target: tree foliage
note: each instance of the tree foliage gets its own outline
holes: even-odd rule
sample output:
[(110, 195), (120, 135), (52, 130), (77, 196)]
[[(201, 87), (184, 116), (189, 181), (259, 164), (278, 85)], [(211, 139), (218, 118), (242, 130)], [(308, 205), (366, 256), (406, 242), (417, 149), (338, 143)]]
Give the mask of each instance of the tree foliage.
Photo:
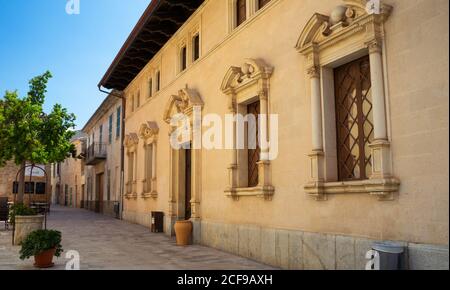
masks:
[(52, 75), (48, 71), (43, 74), (32, 79), (29, 83), (29, 92), (25, 97), (20, 98), (17, 91), (6, 91), (3, 99), (0, 99), (0, 167), (5, 165), (6, 162), (13, 161), (18, 165), (28, 162), (34, 164), (45, 164), (63, 161), (74, 148), (70, 141), (74, 134), (73, 130), (74, 128), (75, 115), (70, 113), (59, 104), (54, 105), (52, 111), (48, 114), (44, 112), (45, 95), (47, 91), (47, 84)]

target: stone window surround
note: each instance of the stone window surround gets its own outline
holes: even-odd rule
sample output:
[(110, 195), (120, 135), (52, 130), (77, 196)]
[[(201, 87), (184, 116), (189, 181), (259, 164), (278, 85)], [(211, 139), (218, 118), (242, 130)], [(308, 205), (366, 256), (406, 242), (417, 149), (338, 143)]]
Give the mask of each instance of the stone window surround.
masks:
[[(261, 117), (267, 117), (270, 112), (269, 105), (269, 98), (270, 78), (274, 69), (265, 64), (262, 60), (247, 59), (241, 67), (231, 67), (228, 71), (222, 83), (221, 89), (228, 99), (228, 110), (230, 114), (242, 113), (246, 114), (246, 105), (255, 101), (260, 101), (261, 113)], [(261, 158), (258, 163), (259, 181), (257, 186), (251, 188), (247, 187), (248, 183), (247, 166), (242, 164), (248, 164), (245, 160), (247, 155), (242, 153), (243, 150), (233, 149), (230, 158), (230, 164), (228, 168), (229, 174), (229, 184), (225, 192), (227, 196), (231, 197), (235, 200), (239, 200), (240, 197), (251, 196), (262, 197), (267, 200), (271, 200), (275, 191), (271, 179), (271, 162), (267, 160), (268, 150), (261, 150)], [(236, 121), (233, 130), (233, 148), (237, 147), (237, 126)], [(267, 133), (263, 134), (269, 139), (268, 120), (266, 119), (265, 124), (261, 129)]]
[[(177, 74), (178, 76), (182, 74), (188, 70), (190, 66), (196, 63), (201, 59), (202, 55), (202, 43), (201, 24), (201, 20), (198, 20), (196, 23), (192, 24), (190, 29), (186, 32), (182, 34), (178, 37), (177, 52), (178, 56), (177, 57)], [(193, 40), (196, 35), (200, 36), (199, 37), (199, 58), (194, 61), (194, 51)], [(182, 65), (181, 52), (184, 47), (186, 47), (186, 68), (182, 70)]]
[[(157, 185), (156, 167), (157, 163), (157, 144), (158, 138), (159, 128), (156, 122), (147, 122), (146, 124), (142, 124), (139, 131), (139, 137), (144, 141), (143, 146), (145, 153), (145, 177), (142, 181), (143, 187), (143, 191), (142, 196), (144, 199), (151, 198), (158, 198)], [(151, 171), (152, 175), (151, 180), (147, 180), (148, 171), (150, 166), (147, 162), (147, 157), (149, 145), (152, 147), (152, 158)]]
[[(178, 74), (180, 74), (187, 70), (189, 63), (188, 57), (189, 53), (187, 37), (183, 37), (179, 42), (177, 46), (177, 70)], [(182, 64), (183, 60), (183, 51), (184, 47), (186, 50), (186, 66), (184, 69)]]
[[(312, 151), (309, 155), (310, 159), (310, 181), (305, 186), (305, 192), (317, 200), (326, 200), (328, 194), (361, 193), (374, 195), (380, 200), (393, 200), (399, 190), (400, 182), (393, 176), (390, 143), (387, 123), (386, 92), (387, 88), (384, 77), (386, 73), (383, 63), (384, 45), (385, 38), (383, 25), (391, 13), (392, 7), (382, 3), (380, 14), (368, 14), (365, 10), (365, 0), (344, 0), (345, 6), (339, 6), (333, 10), (332, 17), (316, 13), (306, 25), (300, 36), (296, 48), (305, 58), (307, 75), (309, 76), (311, 89), (312, 139)], [(367, 180), (361, 181), (341, 182), (337, 181), (337, 169), (334, 94), (334, 85), (333, 68), (368, 54), (370, 58), (373, 106), (374, 130), (374, 140), (370, 146), (372, 158), (372, 176)]]
[(228, 27), (228, 32), (230, 33), (236, 29), (239, 28), (244, 25), (255, 15), (261, 11), (266, 9), (273, 4), (279, 0), (271, 0), (270, 2), (260, 9), (259, 6), (259, 1), (257, 0), (246, 0), (247, 2), (247, 15), (246, 19), (241, 25), (237, 26), (237, 0), (228, 0), (228, 19), (227, 23)]
[[(134, 80), (132, 85), (131, 85), (126, 89), (125, 93), (127, 100), (127, 104), (130, 104), (130, 106), (127, 105), (128, 114), (126, 114), (126, 121), (131, 117), (137, 112), (144, 107), (146, 103), (151, 101), (159, 95), (161, 91), (161, 85), (159, 90), (157, 90), (157, 73), (160, 72), (160, 86), (161, 84), (161, 59), (157, 58), (152, 65), (148, 70), (148, 73), (145, 75), (141, 75), (138, 79)], [(141, 98), (139, 107), (136, 106), (136, 100), (135, 96), (138, 92), (142, 92), (141, 96), (144, 95), (148, 97)], [(152, 93), (150, 98), (149, 96), (149, 83), (152, 79)], [(142, 81), (143, 78), (147, 81)], [(144, 88), (141, 87), (144, 85)]]
[[(126, 190), (125, 198), (130, 199), (132, 198), (135, 199), (137, 198), (137, 155), (139, 140), (139, 136), (135, 133), (131, 133), (125, 136), (124, 146), (126, 149), (127, 165), (126, 170), (127, 168), (127, 180), (125, 184)], [(132, 164), (133, 168), (132, 169), (133, 171), (130, 175), (130, 159), (131, 157), (133, 162)], [(131, 179), (130, 181), (130, 177), (132, 177)]]
[[(179, 181), (183, 179), (182, 168), (182, 150), (176, 150), (170, 147), (170, 158), (169, 206), (169, 216), (172, 225), (177, 220), (184, 219), (184, 207), (180, 201), (184, 191)], [(197, 91), (187, 87), (178, 91), (178, 95), (172, 95), (166, 106), (163, 118), (166, 123), (170, 126), (169, 137), (177, 128), (171, 125), (171, 120), (174, 114), (182, 113), (189, 117), (192, 128), (194, 123), (202, 120), (194, 120), (194, 116), (193, 111), (195, 106), (203, 109), (204, 105), (203, 101)], [(198, 147), (195, 143), (199, 141), (197, 136), (190, 135), (193, 144), (192, 155), (192, 181), (191, 212), (191, 220), (197, 220), (201, 218), (200, 206), (200, 202), (202, 187), (202, 149), (194, 149)], [(199, 134), (201, 141), (201, 131)]]

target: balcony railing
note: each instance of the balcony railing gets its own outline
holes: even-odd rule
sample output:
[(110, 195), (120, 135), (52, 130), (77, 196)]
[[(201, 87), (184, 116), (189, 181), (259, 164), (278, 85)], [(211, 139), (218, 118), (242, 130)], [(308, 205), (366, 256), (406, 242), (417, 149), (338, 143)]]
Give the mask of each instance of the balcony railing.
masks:
[(87, 148), (86, 157), (86, 165), (95, 165), (102, 161), (104, 161), (107, 157), (107, 145), (104, 143), (92, 143), (94, 144), (90, 144)]

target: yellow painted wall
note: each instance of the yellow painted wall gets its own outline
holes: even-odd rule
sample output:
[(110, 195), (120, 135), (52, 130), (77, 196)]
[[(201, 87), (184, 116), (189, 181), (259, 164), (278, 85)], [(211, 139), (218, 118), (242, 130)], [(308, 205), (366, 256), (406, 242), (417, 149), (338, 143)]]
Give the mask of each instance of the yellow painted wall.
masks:
[[(275, 194), (271, 202), (253, 196), (235, 201), (225, 196), (230, 155), (224, 151), (202, 151), (202, 166), (201, 219), (209, 221), (236, 224), (252, 224), (267, 227), (358, 236), (379, 239), (403, 240), (419, 243), (448, 244), (449, 187), (448, 182), (448, 123), (448, 0), (390, 0), (384, 2), (395, 7), (385, 26), (388, 82), (388, 121), (392, 144), (394, 174), (402, 183), (399, 196), (395, 201), (381, 202), (369, 195), (354, 194), (334, 195), (324, 202), (318, 202), (305, 195), (303, 187), (309, 180), (309, 160), (307, 155), (311, 150), (311, 115), (308, 78), (305, 73), (304, 58), (293, 48), (306, 22), (317, 12), (328, 15), (336, 5), (343, 5), (341, 0), (273, 0), (270, 5), (232, 33), (228, 33), (227, 1), (209, 0), (201, 7), (125, 90), (129, 106), (131, 96), (141, 90), (141, 107), (134, 112), (127, 105), (126, 133), (137, 133), (141, 124), (148, 121), (156, 121), (160, 127), (157, 158), (158, 198), (145, 200), (141, 198), (126, 200), (125, 210), (129, 215), (146, 214), (154, 210), (169, 211), (169, 127), (162, 119), (169, 98), (187, 85), (198, 91), (205, 104), (203, 113), (227, 114), (226, 96), (219, 89), (227, 70), (232, 66), (240, 66), (246, 58), (260, 58), (275, 69), (270, 81), (270, 112), (279, 115), (279, 156), (271, 165)], [(202, 56), (198, 62), (190, 65), (184, 73), (177, 74), (178, 44), (196, 25), (200, 25)], [(154, 67), (160, 65), (162, 74), (162, 90), (150, 99), (146, 99), (148, 78)], [(142, 193), (142, 181), (144, 177), (143, 144), (141, 140), (138, 151), (138, 193)]]

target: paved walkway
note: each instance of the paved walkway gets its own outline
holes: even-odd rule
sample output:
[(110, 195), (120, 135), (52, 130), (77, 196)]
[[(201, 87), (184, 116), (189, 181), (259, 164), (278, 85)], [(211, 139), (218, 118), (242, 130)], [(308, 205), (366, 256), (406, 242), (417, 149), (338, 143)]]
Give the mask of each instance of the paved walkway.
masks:
[[(48, 224), (48, 229), (56, 229), (62, 231), (64, 254), (56, 260), (54, 269), (65, 269), (66, 262), (65, 253), (70, 250), (77, 250), (80, 254), (80, 264), (82, 270), (99, 269), (120, 269), (131, 270), (135, 269), (154, 270), (199, 270), (256, 269), (271, 269), (269, 267), (250, 260), (210, 248), (196, 245), (187, 247), (177, 247), (174, 240), (163, 234), (153, 234), (145, 227), (110, 218), (90, 211), (60, 207), (53, 207)], [(1, 223), (0, 228), (0, 270), (11, 269), (32, 269), (33, 260), (21, 261), (18, 254), (20, 247), (11, 247), (11, 231), (5, 231)]]

